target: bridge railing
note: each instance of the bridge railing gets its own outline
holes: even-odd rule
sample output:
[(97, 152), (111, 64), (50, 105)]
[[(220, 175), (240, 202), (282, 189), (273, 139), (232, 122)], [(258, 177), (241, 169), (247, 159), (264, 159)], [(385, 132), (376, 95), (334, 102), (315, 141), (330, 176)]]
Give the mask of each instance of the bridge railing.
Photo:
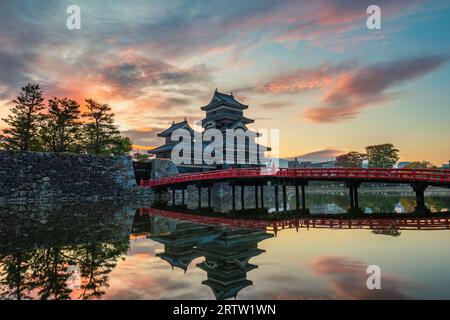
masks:
[(325, 180), (344, 179), (355, 179), (381, 181), (379, 180), (394, 181), (421, 182), (450, 183), (450, 170), (446, 169), (396, 169), (374, 168), (303, 168), (299, 169), (283, 168), (276, 169), (270, 168), (238, 168), (234, 169), (219, 170), (196, 173), (188, 173), (157, 179), (142, 181), (140, 185), (149, 187), (200, 181), (240, 178), (264, 178), (277, 177), (313, 179)]

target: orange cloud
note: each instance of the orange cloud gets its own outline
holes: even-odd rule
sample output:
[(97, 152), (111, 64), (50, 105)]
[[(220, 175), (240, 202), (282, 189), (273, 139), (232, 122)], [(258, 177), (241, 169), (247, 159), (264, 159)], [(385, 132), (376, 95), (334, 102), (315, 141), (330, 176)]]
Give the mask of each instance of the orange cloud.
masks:
[(331, 123), (353, 118), (359, 114), (364, 108), (385, 102), (395, 98), (395, 94), (385, 92), (396, 86), (424, 75), (435, 70), (443, 65), (449, 60), (449, 56), (423, 56), (419, 57), (386, 61), (359, 68), (355, 71), (342, 74), (337, 79), (327, 90), (319, 105), (305, 110), (304, 115), (306, 119), (312, 122)]

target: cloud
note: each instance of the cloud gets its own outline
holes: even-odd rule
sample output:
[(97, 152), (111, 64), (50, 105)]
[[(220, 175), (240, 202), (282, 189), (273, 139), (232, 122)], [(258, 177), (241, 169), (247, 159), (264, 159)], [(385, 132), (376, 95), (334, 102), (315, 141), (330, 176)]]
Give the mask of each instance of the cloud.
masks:
[(321, 256), (312, 260), (310, 264), (313, 272), (317, 275), (328, 279), (328, 285), (338, 299), (360, 299), (364, 300), (371, 299), (408, 299), (409, 297), (403, 293), (403, 289), (410, 289), (414, 288), (413, 284), (403, 279), (393, 275), (382, 273), (381, 290), (369, 290), (365, 284), (369, 275), (366, 272), (368, 265), (360, 261), (346, 257), (336, 256)]
[(188, 86), (193, 83), (197, 84), (206, 82), (211, 80), (210, 69), (203, 64), (194, 65), (186, 68), (179, 68), (165, 61), (140, 56), (132, 52), (126, 52), (114, 59), (121, 62), (107, 65), (101, 68), (98, 72), (103, 76), (103, 81), (111, 85), (115, 89), (116, 94), (125, 95), (132, 97), (140, 97), (150, 88), (155, 88), (160, 89), (169, 86), (177, 85)]
[(301, 68), (296, 69), (288, 73), (278, 76), (274, 79), (264, 85), (260, 90), (273, 93), (288, 93), (286, 92), (297, 93), (305, 90), (318, 89), (323, 88), (331, 84), (336, 77), (354, 68), (355, 63), (353, 62), (334, 65), (325, 64), (315, 68), (311, 68), (307, 69)]
[(149, 129), (133, 130), (129, 130), (121, 131), (122, 134), (128, 137), (132, 140), (133, 144), (143, 146), (156, 146), (160, 144), (162, 140), (155, 135), (162, 130), (158, 128), (151, 128)]
[(279, 101), (275, 101), (273, 102), (269, 102), (263, 103), (259, 105), (261, 108), (268, 109), (280, 109), (288, 107), (292, 104), (288, 102)]
[(389, 89), (420, 77), (437, 69), (443, 65), (449, 60), (448, 56), (427, 56), (405, 59), (394, 60), (377, 63), (367, 66), (358, 68), (355, 72), (351, 72), (340, 76), (336, 83), (332, 84), (322, 99), (319, 105), (305, 110), (304, 115), (306, 119), (313, 122), (326, 123), (332, 123), (354, 118), (364, 109), (375, 104), (381, 104), (395, 98), (396, 94), (387, 92)]
[[(147, 1), (137, 0), (132, 3), (115, 2), (107, 6), (95, 1), (79, 0), (82, 11), (82, 30), (68, 31), (65, 27), (67, 1), (52, 0), (37, 2), (30, 6), (27, 0), (5, 0), (0, 2), (0, 100), (10, 100), (16, 96), (21, 86), (31, 81), (40, 83), (48, 96), (68, 96), (81, 102), (86, 96), (110, 103), (117, 115), (118, 121), (127, 128), (136, 128), (167, 110), (186, 113), (182, 106), (201, 105), (210, 98), (211, 91), (216, 87), (229, 86), (231, 70), (240, 72), (233, 79), (243, 80), (239, 85), (245, 87), (260, 78), (259, 56), (264, 45), (287, 46), (305, 41), (316, 48), (321, 42), (338, 37), (341, 46), (348, 40), (346, 31), (360, 28), (366, 16), (365, 9), (370, 2), (334, 1), (329, 0), (307, 1), (238, 0), (205, 2), (200, 0), (186, 1), (158, 1), (150, 5)], [(325, 64), (316, 68), (298, 68), (287, 74), (275, 75), (271, 81), (261, 83), (251, 93), (298, 93), (307, 90), (326, 90), (350, 67), (343, 64)], [(417, 1), (381, 1), (384, 17), (402, 17), (404, 12), (418, 9)], [(322, 121), (324, 111), (312, 107), (308, 115), (311, 121)], [(250, 67), (242, 67), (242, 61), (250, 61), (257, 72), (247, 77)], [(283, 103), (264, 104), (263, 108), (284, 108)], [(360, 36), (359, 41), (370, 41)]]

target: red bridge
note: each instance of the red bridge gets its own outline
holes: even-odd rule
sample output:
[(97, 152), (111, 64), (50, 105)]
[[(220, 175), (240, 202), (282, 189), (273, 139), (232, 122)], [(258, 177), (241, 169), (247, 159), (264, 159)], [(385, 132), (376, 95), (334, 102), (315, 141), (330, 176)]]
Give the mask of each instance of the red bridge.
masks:
[(268, 168), (243, 168), (238, 169), (231, 169), (210, 171), (206, 172), (183, 174), (157, 179), (141, 181), (141, 186), (152, 187), (170, 186), (176, 184), (186, 184), (207, 181), (224, 181), (244, 179), (287, 179), (334, 181), (348, 181), (388, 183), (424, 183), (431, 185), (446, 187), (450, 187), (450, 170), (444, 169), (386, 169), (340, 168), (318, 169), (290, 169), (282, 168), (275, 170)]
[[(296, 187), (296, 206), (298, 210), (308, 211), (305, 205), (305, 187), (309, 181), (328, 181), (345, 182), (350, 192), (350, 212), (360, 212), (358, 201), (358, 188), (362, 182), (375, 183), (390, 183), (411, 184), (416, 194), (416, 212), (429, 212), (425, 205), (424, 192), (428, 186), (433, 186), (450, 188), (450, 170), (442, 169), (382, 169), (374, 168), (366, 169), (360, 168), (296, 169), (250, 168), (239, 168), (178, 175), (156, 179), (141, 181), (140, 186), (158, 189), (173, 189), (173, 205), (175, 201), (175, 190), (179, 189), (183, 190), (183, 204), (184, 202), (184, 191), (187, 185), (196, 184), (199, 191), (199, 209), (201, 205), (201, 187), (208, 187), (208, 207), (211, 207), (211, 185), (215, 182), (228, 182), (232, 185), (233, 207), (235, 211), (235, 185), (255, 186), (256, 209), (258, 206), (258, 186), (261, 186), (261, 208), (264, 208), (263, 188), (269, 180), (275, 187), (275, 205), (278, 212), (278, 188), (280, 184), (283, 188), (284, 209), (286, 210), (286, 185), (292, 185)], [(241, 207), (244, 208), (244, 195), (241, 187)], [(299, 186), (301, 186), (301, 210), (300, 203)]]

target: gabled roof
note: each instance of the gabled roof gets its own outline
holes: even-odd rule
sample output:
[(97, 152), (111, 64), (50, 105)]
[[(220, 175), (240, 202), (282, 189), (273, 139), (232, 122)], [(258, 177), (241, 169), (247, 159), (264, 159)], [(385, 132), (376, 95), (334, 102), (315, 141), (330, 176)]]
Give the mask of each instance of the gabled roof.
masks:
[(186, 272), (188, 267), (194, 259), (198, 258), (200, 256), (194, 249), (183, 254), (178, 255), (165, 252), (156, 254), (158, 257), (166, 261), (173, 267), (177, 267), (185, 271)]
[(169, 128), (157, 134), (158, 137), (167, 137), (171, 135), (173, 131), (184, 128), (192, 132), (193, 130), (189, 125), (186, 119), (184, 119), (184, 121), (176, 123), (174, 121), (172, 124)]
[(229, 126), (228, 125), (228, 129), (235, 129), (240, 127), (241, 128), (245, 130), (243, 131), (247, 131), (248, 129), (245, 124), (243, 120), (242, 122), (242, 119), (239, 119)]
[(235, 99), (232, 93), (230, 95), (226, 94), (220, 92), (216, 89), (212, 98), (208, 105), (202, 107), (201, 110), (207, 110), (217, 106), (224, 105), (231, 107), (232, 107), (243, 110), (248, 108), (248, 105), (245, 105), (241, 103)]
[(150, 154), (156, 154), (170, 151), (175, 147), (175, 143), (170, 143), (172, 144), (165, 144), (155, 148), (147, 151), (149, 155)]

